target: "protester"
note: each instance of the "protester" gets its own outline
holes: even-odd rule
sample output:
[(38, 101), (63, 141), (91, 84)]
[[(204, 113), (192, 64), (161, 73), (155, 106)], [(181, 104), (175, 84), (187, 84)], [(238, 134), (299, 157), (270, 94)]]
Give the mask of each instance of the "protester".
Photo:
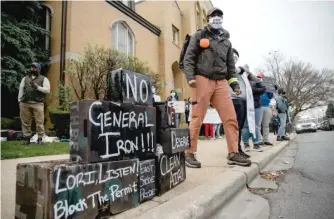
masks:
[(278, 133), (279, 127), (280, 125), (280, 121), (278, 115), (275, 115), (273, 119), (274, 133), (276, 136)]
[(185, 120), (189, 128), (190, 120), (189, 116), (190, 112), (190, 108), (191, 98), (189, 97), (187, 101), (185, 98), (184, 102), (185, 100)]
[(277, 141), (291, 140), (290, 139), (290, 138), (286, 136), (286, 125), (288, 109), (288, 104), (285, 95), (285, 91), (281, 88), (279, 88), (278, 91), (278, 96), (275, 98), (276, 102), (276, 107), (278, 112), (278, 116), (280, 120), (280, 124), (278, 132)]
[[(239, 132), (238, 149), (239, 153), (247, 158), (251, 157), (243, 151), (242, 148), (241, 143), (241, 139), (242, 129), (247, 118), (247, 114), (249, 114), (248, 118), (250, 119), (250, 120), (255, 117), (254, 112), (254, 104), (251, 86), (248, 79), (248, 74), (249, 70), (248, 66), (243, 66), (245, 67), (237, 67), (237, 76), (241, 92), (241, 94), (239, 95), (235, 94), (231, 88), (230, 89), (229, 88), (232, 99), (237, 118), (239, 130)], [(237, 63), (239, 58), (239, 54), (237, 50), (233, 48), (232, 50), (235, 63)], [(254, 123), (253, 128), (250, 128), (251, 132), (251, 133), (255, 133), (255, 123), (254, 118), (253, 121), (249, 122), (250, 124)], [(249, 100), (247, 100), (247, 97), (249, 97)], [(244, 70), (246, 69), (247, 71)], [(246, 95), (249, 94), (248, 96)]]
[(267, 89), (263, 86), (261, 80), (250, 75), (250, 82), (252, 87), (254, 103), (255, 113), (255, 124), (256, 128), (255, 137), (254, 134), (250, 134), (248, 121), (246, 121), (242, 130), (242, 136), (246, 152), (250, 150), (249, 142), (249, 138), (252, 137), (253, 143), (253, 150), (258, 151), (256, 152), (261, 152), (263, 151), (260, 145), (259, 146), (261, 137), (262, 139), (261, 133), (262, 115), (262, 110), (260, 101), (260, 97), (266, 90)]
[(203, 121), (204, 127), (205, 138), (208, 140), (209, 140), (214, 137), (214, 121), (213, 112), (212, 114), (213, 109), (212, 106), (208, 106), (210, 107), (208, 108), (205, 116)]
[(192, 116), (190, 124), (190, 137), (191, 141), (190, 148), (186, 150), (186, 165), (190, 167), (200, 168), (201, 164), (194, 155), (197, 150), (197, 143), (201, 125), (210, 101), (218, 112), (223, 124), (226, 135), (228, 150), (228, 164), (233, 165), (238, 165), (247, 166), (251, 165), (251, 161), (247, 159), (238, 152), (238, 125), (231, 97), (228, 91), (228, 86), (231, 86), (234, 92), (239, 96), (240, 90), (236, 75), (235, 65), (233, 57), (232, 46), (229, 40), (229, 33), (222, 27), (223, 17), (223, 11), (217, 8), (213, 8), (208, 11), (207, 17), (208, 25), (203, 29), (198, 31), (191, 37), (185, 53), (183, 62), (184, 66), (182, 70), (185, 74), (188, 82), (191, 88), (192, 106)]
[[(179, 101), (179, 97), (176, 91), (175, 90), (171, 90), (170, 92), (170, 96), (168, 97), (167, 98), (167, 103), (170, 102), (172, 102)], [(179, 113), (175, 113), (175, 118), (174, 118), (175, 125), (178, 129), (180, 120), (180, 115)]]
[[(260, 144), (261, 145), (265, 145), (270, 146), (274, 145), (269, 141), (269, 126), (272, 116), (272, 111), (270, 107), (270, 103), (272, 98), (273, 98), (273, 93), (269, 91), (268, 91), (263, 94), (260, 96), (262, 110), (263, 116), (262, 120), (263, 140)], [(262, 78), (264, 75), (260, 73), (257, 77)]]
[(30, 73), (22, 79), (20, 85), (19, 89), (18, 100), (20, 108), (20, 116), (22, 125), (22, 129), (24, 140), (24, 144), (26, 145), (30, 144), (30, 140), (32, 136), (31, 125), (33, 117), (35, 119), (37, 135), (38, 135), (37, 144), (43, 144), (44, 130), (44, 103), (46, 94), (50, 93), (50, 83), (48, 79), (40, 74), (41, 68), (41, 64), (34, 62), (32, 64)]
[[(220, 133), (221, 128), (221, 124), (222, 124), (220, 120), (220, 117), (219, 120), (215, 121), (218, 123), (214, 123), (214, 139), (222, 139), (223, 137), (221, 135), (221, 131)], [(217, 111), (217, 114), (219, 117), (218, 113)]]

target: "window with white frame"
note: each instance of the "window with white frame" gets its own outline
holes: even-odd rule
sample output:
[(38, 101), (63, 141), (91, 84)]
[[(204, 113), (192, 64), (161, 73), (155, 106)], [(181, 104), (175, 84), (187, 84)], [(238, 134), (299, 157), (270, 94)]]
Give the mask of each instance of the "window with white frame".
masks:
[(174, 42), (177, 46), (179, 43), (179, 32), (178, 28), (177, 28), (173, 25), (172, 24), (173, 39), (173, 44)]
[(134, 36), (131, 29), (130, 28), (125, 22), (121, 21), (113, 24), (112, 27), (111, 32), (112, 30), (112, 48), (113, 48), (121, 52), (128, 54), (128, 55), (133, 54), (134, 54)]

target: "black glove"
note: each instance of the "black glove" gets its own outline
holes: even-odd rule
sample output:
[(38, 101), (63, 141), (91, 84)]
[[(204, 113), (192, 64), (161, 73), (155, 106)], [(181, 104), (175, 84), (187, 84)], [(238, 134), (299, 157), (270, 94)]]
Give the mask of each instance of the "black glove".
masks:
[(245, 72), (245, 69), (243, 67), (239, 66), (240, 72), (239, 74), (241, 74)]
[(234, 82), (230, 84), (230, 86), (235, 93), (236, 90), (240, 90), (240, 87), (238, 82)]

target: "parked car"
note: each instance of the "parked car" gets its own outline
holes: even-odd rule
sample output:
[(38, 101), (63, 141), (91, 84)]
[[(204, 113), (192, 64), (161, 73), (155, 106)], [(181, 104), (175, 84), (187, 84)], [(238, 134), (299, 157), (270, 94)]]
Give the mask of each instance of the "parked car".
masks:
[(328, 120), (324, 120), (321, 124), (321, 130), (326, 131), (330, 131), (330, 124)]
[(308, 122), (304, 123), (297, 123), (295, 127), (296, 133), (299, 134), (305, 132), (317, 132), (317, 127), (316, 123), (312, 122)]

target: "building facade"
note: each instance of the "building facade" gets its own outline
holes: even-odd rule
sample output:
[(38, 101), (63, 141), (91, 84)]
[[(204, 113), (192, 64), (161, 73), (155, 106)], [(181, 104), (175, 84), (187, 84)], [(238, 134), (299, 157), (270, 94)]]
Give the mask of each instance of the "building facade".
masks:
[(149, 67), (155, 72), (158, 72), (164, 76), (164, 82), (163, 89), (159, 92), (163, 100), (169, 95), (170, 90), (176, 89), (182, 99), (189, 97), (189, 92), (185, 77), (178, 67), (178, 62), (184, 37), (188, 33), (193, 33), (206, 24), (205, 14), (212, 6), (211, 1), (140, 1), (136, 2), (127, 0), (119, 1), (108, 1), (45, 1), (42, 3), (45, 10), (45, 28), (51, 32), (51, 37), (45, 40), (46, 47), (50, 49), (50, 67), (48, 75), (51, 85), (51, 91), (55, 92), (60, 81), (67, 83), (64, 71), (66, 67), (65, 60), (79, 57), (83, 53), (84, 49), (88, 44), (95, 45), (102, 45), (116, 49), (128, 54), (133, 54), (143, 61), (148, 63)]

